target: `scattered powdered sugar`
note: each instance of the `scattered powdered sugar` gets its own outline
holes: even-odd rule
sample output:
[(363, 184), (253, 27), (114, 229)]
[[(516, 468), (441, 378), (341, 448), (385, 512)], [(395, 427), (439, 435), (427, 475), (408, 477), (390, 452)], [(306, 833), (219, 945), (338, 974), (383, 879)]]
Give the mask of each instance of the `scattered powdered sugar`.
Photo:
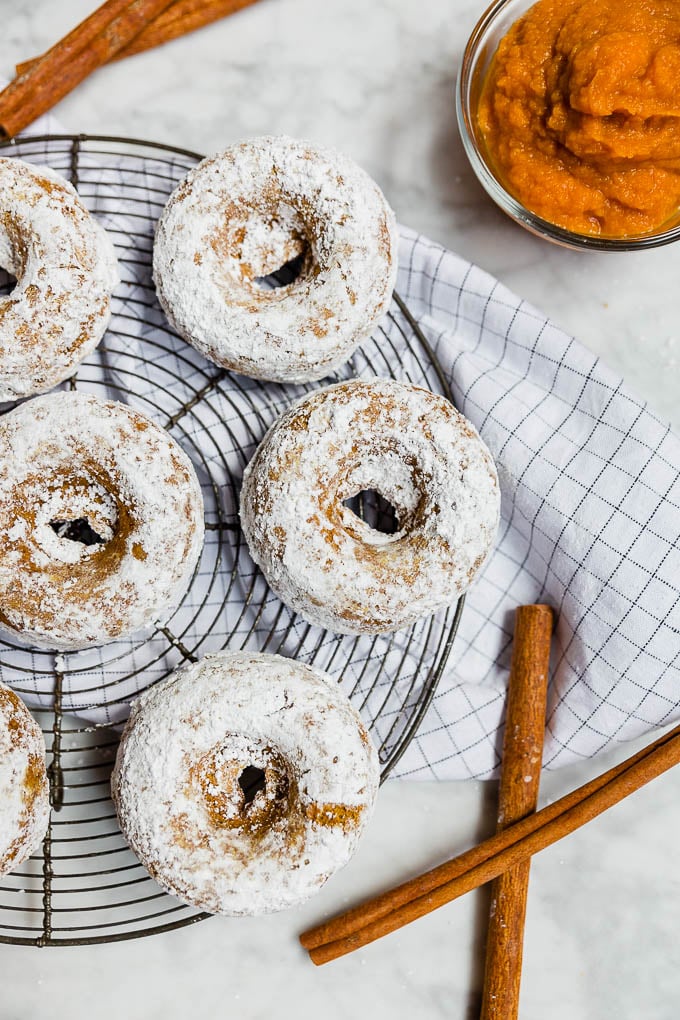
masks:
[[(78, 392), (61, 392), (29, 400), (0, 419), (0, 624), (27, 644), (59, 650), (73, 650), (111, 641), (151, 624), (178, 601), (190, 578), (201, 551), (204, 531), (202, 495), (189, 458), (159, 425), (123, 404)], [(90, 545), (69, 536), (68, 524), (85, 520), (96, 540)]]
[(110, 320), (110, 294), (120, 278), (111, 240), (91, 216), (70, 184), (49, 168), (38, 169), (16, 159), (0, 158), (0, 266), (17, 277), (17, 285), (8, 297), (0, 298), (0, 401), (12, 400), (48, 390), (67, 377), (100, 340)]
[[(172, 195), (159, 221), (154, 248), (154, 277), (160, 301), (173, 327), (208, 358), (235, 371), (260, 379), (297, 382), (321, 378), (346, 361), (387, 310), (396, 276), (397, 231), (395, 217), (376, 183), (347, 156), (286, 137), (264, 137), (235, 145), (198, 165)], [(265, 289), (256, 282), (298, 256), (304, 260), (299, 278), (284, 287)]]
[(16, 694), (0, 684), (0, 876), (18, 866), (36, 850), (46, 832), (49, 816), (49, 791), (45, 765), (45, 745), (40, 728)]
[[(112, 779), (112, 790), (121, 828), (132, 848), (161, 886), (185, 901), (211, 912), (238, 915), (276, 911), (304, 901), (350, 859), (372, 812), (379, 781), (378, 758), (358, 715), (332, 678), (299, 662), (273, 655), (222, 652), (178, 669), (168, 680), (144, 693), (134, 704), (122, 738)], [(247, 788), (255, 769), (264, 774), (259, 783)]]
[[(340, 633), (379, 633), (399, 629), (455, 601), (470, 585), (491, 550), (498, 526), (501, 496), (493, 458), (471, 424), (445, 399), (424, 389), (387, 379), (349, 381), (320, 390), (295, 403), (269, 430), (246, 469), (241, 494), (241, 521), (250, 552), (279, 598), (311, 622)], [(395, 508), (400, 530), (386, 536), (365, 523), (342, 502), (364, 490), (375, 490)]]

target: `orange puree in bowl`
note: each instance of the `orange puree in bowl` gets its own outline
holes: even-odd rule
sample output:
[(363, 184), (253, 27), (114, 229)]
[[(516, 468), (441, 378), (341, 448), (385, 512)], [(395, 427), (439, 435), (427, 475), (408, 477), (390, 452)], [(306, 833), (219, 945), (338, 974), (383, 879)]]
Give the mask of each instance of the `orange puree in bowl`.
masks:
[(504, 187), (528, 209), (549, 221), (578, 233), (622, 238), (652, 232), (680, 217), (680, 0), (540, 0), (503, 36), (483, 84), (477, 119), (490, 162)]

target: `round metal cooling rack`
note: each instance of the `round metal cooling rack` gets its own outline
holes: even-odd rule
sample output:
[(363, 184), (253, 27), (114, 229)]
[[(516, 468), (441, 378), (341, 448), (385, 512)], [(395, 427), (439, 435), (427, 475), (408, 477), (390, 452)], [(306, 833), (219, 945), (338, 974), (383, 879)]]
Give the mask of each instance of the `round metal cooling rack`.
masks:
[[(36, 164), (48, 165), (67, 177), (109, 232), (116, 246), (123, 281), (114, 296), (111, 326), (99, 347), (80, 367), (67, 386), (126, 401), (165, 426), (191, 457), (202, 485), (206, 511), (206, 546), (186, 597), (170, 619), (143, 638), (67, 655), (28, 650), (0, 641), (0, 679), (22, 696), (42, 725), (47, 744), (52, 812), (42, 851), (0, 882), (0, 942), (39, 946), (99, 943), (135, 938), (188, 925), (207, 917), (163, 892), (128, 849), (120, 833), (109, 793), (109, 780), (118, 742), (119, 724), (125, 718), (130, 700), (142, 689), (164, 678), (180, 663), (223, 648), (269, 651), (299, 658), (336, 676), (362, 715), (379, 750), (383, 779), (400, 759), (430, 703), (455, 637), (462, 603), (405, 631), (388, 636), (352, 638), (332, 634), (306, 624), (273, 596), (250, 559), (238, 523), (238, 493), (242, 471), (264, 431), (293, 399), (310, 388), (256, 383), (217, 368), (176, 337), (159, 311), (151, 278), (153, 228), (170, 193), (201, 156), (187, 150), (117, 137), (83, 136), (35, 136), (3, 145), (0, 150)], [(427, 340), (396, 293), (387, 319), (337, 378), (393, 374), (451, 396)], [(353, 507), (357, 512), (376, 515), (370, 497)], [(13, 281), (0, 273), (0, 295), (11, 292)]]

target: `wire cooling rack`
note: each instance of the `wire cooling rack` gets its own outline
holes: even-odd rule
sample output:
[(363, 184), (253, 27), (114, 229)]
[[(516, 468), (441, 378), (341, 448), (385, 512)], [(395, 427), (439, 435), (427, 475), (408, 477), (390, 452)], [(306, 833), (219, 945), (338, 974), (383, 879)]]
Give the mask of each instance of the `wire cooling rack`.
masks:
[[(395, 635), (356, 638), (334, 635), (308, 625), (275, 599), (249, 556), (238, 525), (238, 493), (242, 471), (267, 427), (295, 397), (314, 387), (261, 384), (229, 373), (209, 363), (170, 330), (156, 302), (151, 273), (153, 230), (168, 195), (201, 156), (186, 150), (128, 139), (85, 135), (31, 137), (0, 146), (0, 153), (51, 167), (69, 178), (116, 244), (122, 279), (114, 297), (111, 326), (99, 347), (65, 385), (127, 402), (163, 424), (191, 457), (201, 482), (206, 507), (206, 539), (202, 558), (184, 600), (170, 619), (142, 638), (70, 655), (28, 650), (0, 641), (0, 678), (24, 698), (41, 724), (47, 744), (52, 812), (42, 851), (0, 882), (0, 942), (33, 945), (79, 945), (128, 939), (170, 930), (208, 917), (163, 892), (127, 847), (119, 831), (108, 790), (121, 722), (135, 693), (167, 676), (177, 665), (221, 648), (267, 651), (296, 657), (336, 676), (363, 717), (378, 748), (384, 779), (400, 758), (423, 717), (449, 655), (463, 603)], [(356, 375), (399, 376), (451, 396), (427, 340), (396, 293), (386, 320), (345, 369), (327, 382)], [(384, 510), (369, 494), (352, 508), (371, 519)], [(0, 276), (0, 294), (10, 293), (14, 281), (5, 273)]]

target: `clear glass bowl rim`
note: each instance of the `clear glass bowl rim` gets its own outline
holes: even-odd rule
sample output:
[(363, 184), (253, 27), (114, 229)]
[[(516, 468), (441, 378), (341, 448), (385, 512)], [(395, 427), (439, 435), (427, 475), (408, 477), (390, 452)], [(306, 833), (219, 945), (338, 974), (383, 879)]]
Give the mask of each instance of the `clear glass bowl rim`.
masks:
[(536, 235), (566, 247), (579, 250), (614, 252), (639, 251), (666, 245), (680, 238), (680, 223), (671, 228), (648, 234), (617, 238), (578, 234), (541, 218), (523, 205), (504, 188), (487, 162), (475, 135), (473, 120), (475, 112), (471, 105), (471, 94), (477, 62), (487, 38), (509, 6), (518, 7), (518, 17), (532, 6), (535, 0), (496, 0), (482, 14), (468, 39), (460, 65), (456, 86), (456, 112), (460, 134), (467, 157), (481, 185), (498, 206), (516, 222)]

